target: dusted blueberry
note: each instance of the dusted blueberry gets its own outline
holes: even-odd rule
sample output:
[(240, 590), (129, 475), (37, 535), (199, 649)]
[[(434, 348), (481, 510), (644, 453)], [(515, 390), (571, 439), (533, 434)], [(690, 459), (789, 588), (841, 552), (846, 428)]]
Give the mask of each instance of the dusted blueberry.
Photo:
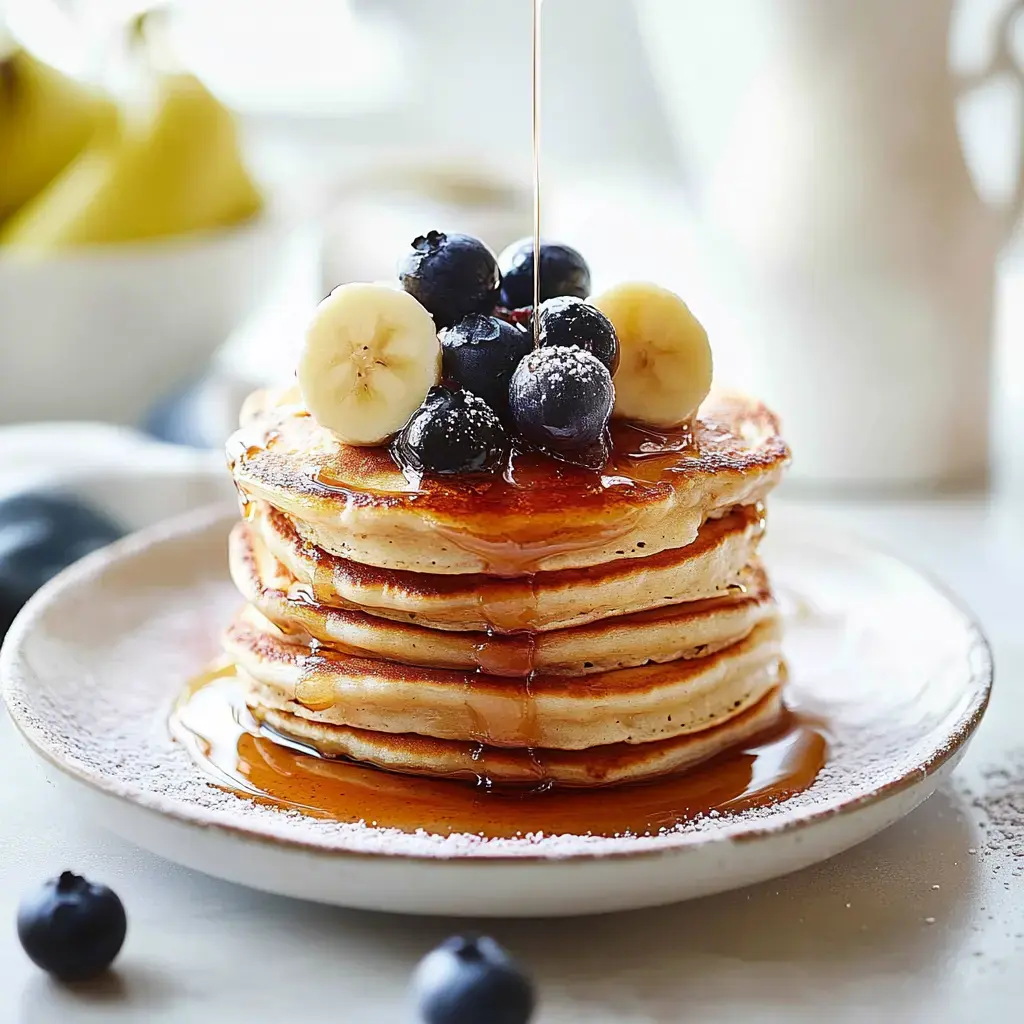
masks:
[(498, 417), (483, 399), (465, 390), (451, 391), (443, 387), (434, 387), (429, 392), (422, 405), (414, 414), (395, 442), (395, 454), (401, 464), (419, 472), (445, 475), (489, 471), (502, 460), (507, 444), (505, 431)]
[(415, 973), (413, 987), (421, 1020), (427, 1024), (529, 1024), (537, 1004), (533, 982), (499, 944), (491, 938), (457, 936), (446, 940), (421, 961)]
[(508, 389), (513, 371), (523, 357), (534, 348), (532, 336), (524, 330), (495, 317), (479, 314), (471, 314), (440, 334), (443, 355), (442, 370), (444, 376), (484, 399), (499, 416), (505, 417), (508, 407)]
[(64, 496), (31, 493), (14, 496), (0, 502), (0, 637), (16, 613), (34, 592), (59, 571), (90, 552), (117, 539), (123, 533), (117, 526), (90, 508)]
[(592, 352), (607, 368), (613, 376), (619, 364), (619, 346), (615, 328), (609, 319), (597, 308), (574, 296), (559, 296), (543, 302), (537, 314), (538, 344), (542, 346), (574, 346)]
[[(585, 299), (590, 293), (591, 283), (590, 271), (584, 259), (577, 251), (566, 245), (542, 240), (540, 266), (540, 302), (565, 294)], [(534, 301), (534, 242), (531, 237), (512, 244), (503, 251), (498, 259), (502, 276), (501, 305), (511, 309), (532, 306)]]
[(500, 281), (496, 258), (490, 249), (481, 241), (468, 235), (431, 231), (424, 236), (417, 237), (399, 265), (399, 279), (407, 292), (412, 295), (431, 313), (438, 328), (452, 325), (470, 313), (492, 311), (498, 301)]
[(106, 970), (119, 953), (126, 935), (127, 925), (125, 910), (118, 896), (106, 886), (94, 884), (68, 870), (24, 898), (18, 909), (17, 922), (18, 935), (25, 952), (36, 965), (64, 981), (82, 981), (96, 976)]
[(543, 347), (535, 350), (525, 357), (514, 372), (510, 388), (510, 407), (515, 424), (522, 436), (533, 444), (558, 451), (588, 450), (601, 439), (608, 424), (614, 402), (614, 389), (608, 368), (591, 353), (579, 348), (563, 347)]

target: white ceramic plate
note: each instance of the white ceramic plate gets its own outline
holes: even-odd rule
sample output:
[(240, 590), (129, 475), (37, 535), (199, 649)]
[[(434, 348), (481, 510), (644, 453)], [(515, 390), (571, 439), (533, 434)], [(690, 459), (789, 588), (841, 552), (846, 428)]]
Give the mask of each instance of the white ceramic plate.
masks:
[(218, 632), (240, 601), (228, 581), (224, 542), (235, 513), (221, 507), (155, 526), (89, 557), (56, 578), (31, 601), (10, 633), (0, 661), (4, 697), (15, 721), (32, 747), (102, 823), (140, 845), (199, 871), (272, 892), (359, 908), (458, 915), (547, 916), (610, 911), (668, 903), (762, 881), (835, 855), (893, 823), (929, 796), (954, 767), (987, 705), (992, 669), (988, 648), (975, 625), (936, 588), (902, 563), (787, 510), (773, 517), (765, 552), (787, 612), (792, 697), (805, 709), (827, 719), (834, 738), (829, 763), (811, 788), (781, 804), (728, 817), (708, 818), (668, 835), (639, 838), (548, 837), (487, 842), (465, 836), (453, 839), (326, 822), (245, 800), (215, 787), (168, 736), (167, 711), (181, 687), (216, 652)]

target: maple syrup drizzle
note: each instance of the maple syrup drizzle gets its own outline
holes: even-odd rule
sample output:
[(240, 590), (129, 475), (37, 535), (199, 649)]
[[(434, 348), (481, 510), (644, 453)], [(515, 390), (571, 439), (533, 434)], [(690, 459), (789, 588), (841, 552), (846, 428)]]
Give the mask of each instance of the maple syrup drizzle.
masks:
[[(403, 471), (403, 488), (387, 492), (386, 500), (397, 506), (414, 507), (429, 518), (432, 509), (443, 513), (443, 520), (434, 522), (435, 529), (452, 545), (478, 558), (489, 576), (519, 577), (544, 569), (546, 560), (563, 553), (605, 546), (633, 530), (635, 514), (652, 500), (659, 500), (671, 486), (674, 474), (685, 474), (700, 450), (690, 428), (655, 430), (614, 420), (610, 426), (608, 460), (597, 470), (561, 461), (543, 452), (512, 446), (504, 473), (460, 477), (456, 483), (438, 477), (412, 480), (394, 453), (383, 448), (360, 450), (361, 466), (346, 472), (330, 460), (306, 466), (305, 475), (312, 486), (355, 507), (369, 499), (367, 493), (351, 483), (346, 476), (379, 480), (394, 476), (395, 467)], [(577, 508), (615, 507), (616, 515), (606, 517), (608, 525), (573, 526), (571, 520), (554, 533), (548, 525), (534, 537), (529, 535), (532, 514), (566, 507)], [(517, 523), (517, 536), (481, 535), (446, 524), (459, 520), (462, 513), (477, 515), (490, 512)], [(382, 492), (374, 490), (373, 500), (380, 500)]]
[(317, 604), (329, 606), (333, 601), (334, 590), (333, 573), (330, 560), (324, 556), (320, 549), (314, 546), (312, 550), (315, 554), (315, 565), (311, 589), (313, 599)]
[(242, 520), (246, 522), (251, 522), (255, 518), (256, 512), (256, 504), (243, 489), (236, 487), (239, 511)]
[[(810, 787), (827, 758), (827, 735), (823, 727), (787, 711), (774, 727), (730, 752), (676, 776), (650, 782), (586, 790), (551, 787), (537, 757), (537, 786), (513, 787), (490, 785), (487, 769), (487, 748), (481, 740), (474, 755), (479, 774), (470, 781), (403, 775), (339, 759), (329, 759), (258, 724), (245, 705), (243, 692), (231, 666), (219, 665), (197, 677), (184, 692), (172, 716), (171, 731), (218, 786), (259, 801), (296, 810), (316, 818), (438, 834), (466, 833), (491, 838), (512, 838), (531, 833), (604, 836), (656, 834), (713, 812), (724, 814), (773, 805)], [(520, 727), (526, 733), (531, 725), (525, 720)]]
[[(306, 465), (303, 473), (313, 486), (357, 504), (367, 499), (367, 493), (348, 479), (373, 479), (373, 497), (385, 494), (388, 500), (397, 504), (418, 504), (429, 498), (446, 503), (459, 497), (501, 506), (511, 495), (534, 490), (540, 485), (552, 488), (558, 496), (551, 501), (563, 500), (567, 493), (591, 495), (610, 490), (617, 494), (632, 487), (662, 483), (666, 474), (686, 473), (701, 451), (693, 426), (658, 429), (620, 420), (611, 420), (605, 461), (597, 467), (571, 462), (520, 444), (512, 444), (502, 472), (461, 476), (453, 483), (441, 477), (423, 477), (402, 461), (397, 450), (383, 447), (359, 449), (359, 465), (338, 464), (331, 455)], [(402, 485), (382, 492), (382, 480), (393, 479), (395, 467), (403, 472)], [(352, 459), (354, 449), (345, 449), (345, 459)]]

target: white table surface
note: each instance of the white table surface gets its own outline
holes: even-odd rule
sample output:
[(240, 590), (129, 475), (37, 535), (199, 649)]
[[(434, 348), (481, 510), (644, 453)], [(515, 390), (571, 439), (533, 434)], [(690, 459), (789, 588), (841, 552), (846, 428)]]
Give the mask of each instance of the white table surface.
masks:
[[(974, 609), (994, 646), (998, 680), (992, 704), (973, 746), (951, 785), (886, 833), (835, 860), (768, 884), (676, 907), (584, 920), (492, 922), (482, 925), (533, 968), (543, 995), (539, 1024), (677, 1022), (927, 1021), (931, 1024), (1020, 1021), (1024, 996), (1024, 719), (1024, 517), (1018, 503), (954, 502), (842, 505), (831, 510), (838, 521), (880, 541), (939, 577)], [(406, 981), (419, 955), (465, 923), (346, 912), (259, 894), (183, 870), (99, 830), (48, 784), (5, 716), (0, 715), (0, 923), (0, 1003), (0, 1022), (284, 1022), (311, 1020), (388, 1024), (412, 1021), (406, 1001)], [(50, 982), (21, 954), (12, 923), (21, 892), (67, 867), (115, 886), (129, 909), (129, 936), (115, 975), (95, 988), (73, 994)]]

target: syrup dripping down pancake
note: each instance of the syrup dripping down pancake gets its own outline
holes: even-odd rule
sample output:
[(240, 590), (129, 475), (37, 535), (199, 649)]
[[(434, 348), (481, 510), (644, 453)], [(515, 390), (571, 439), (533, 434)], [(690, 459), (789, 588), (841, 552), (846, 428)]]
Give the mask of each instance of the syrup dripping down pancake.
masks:
[(774, 687), (740, 713), (708, 729), (665, 740), (641, 744), (618, 744), (575, 751), (543, 749), (522, 750), (435, 739), (411, 734), (390, 734), (320, 723), (273, 708), (256, 707), (255, 716), (279, 734), (331, 758), (344, 758), (396, 772), (428, 776), (483, 779), (490, 784), (535, 786), (540, 782), (569, 787), (595, 787), (637, 782), (681, 772), (709, 760), (771, 728), (784, 712), (780, 688)]
[(251, 524), (268, 550), (302, 586), (295, 591), (332, 608), (350, 608), (437, 629), (505, 632), (554, 630), (660, 607), (721, 596), (739, 583), (739, 578), (754, 559), (765, 525), (764, 510), (758, 505), (739, 506), (705, 523), (692, 543), (682, 548), (670, 548), (642, 559), (620, 558), (604, 565), (539, 573), (524, 577), (495, 577), (482, 574), (435, 574), (383, 569), (331, 555), (301, 539), (289, 517), (263, 502), (253, 502), (249, 509)]
[(312, 721), (387, 733), (406, 733), (506, 747), (547, 747), (570, 750), (617, 743), (643, 743), (698, 732), (724, 721), (757, 702), (782, 680), (779, 619), (762, 622), (745, 639), (706, 657), (636, 667), (578, 677), (543, 674), (524, 680), (442, 669), (415, 667), (389, 661), (354, 657), (321, 648), (314, 651), (289, 643), (272, 624), (249, 606), (239, 616), (225, 634), (225, 647), (230, 657), (254, 683), (252, 708), (281, 710)]

